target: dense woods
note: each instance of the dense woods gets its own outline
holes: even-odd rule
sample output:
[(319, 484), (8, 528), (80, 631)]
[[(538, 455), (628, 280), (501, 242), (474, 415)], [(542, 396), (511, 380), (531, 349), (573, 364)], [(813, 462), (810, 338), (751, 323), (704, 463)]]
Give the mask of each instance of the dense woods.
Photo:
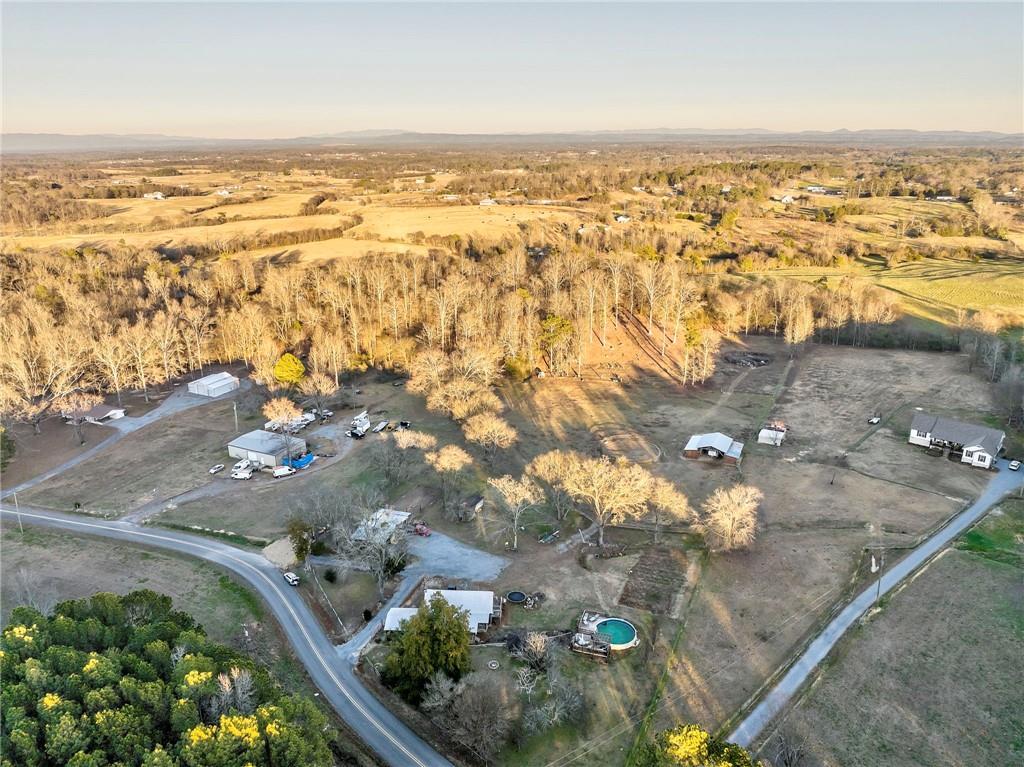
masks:
[[(992, 198), (1024, 182), (1020, 164), (1013, 154), (968, 149), (942, 152), (775, 148), (771, 154), (749, 149), (693, 151), (676, 147), (619, 147), (580, 151), (535, 150), (243, 154), (204, 161), (225, 165), (243, 184), (270, 174), (287, 182), (293, 168), (302, 168), (306, 197), (297, 213), (325, 213), (332, 201), (365, 202), (414, 176), (449, 175), (444, 191), (472, 205), (479, 196), (504, 193), (503, 206), (549, 197), (578, 212), (582, 225), (525, 220), (506, 236), (408, 234), (419, 251), (347, 257), (321, 263), (247, 256), (248, 251), (350, 237), (363, 218), (355, 211), (322, 227), (177, 240), (145, 248), (110, 243), (67, 249), (4, 248), (0, 299), (6, 320), (0, 334), (8, 352), (0, 361), (0, 415), (32, 423), (64, 409), (75, 392), (114, 393), (158, 386), (212, 362), (243, 361), (261, 382), (273, 385), (272, 364), (287, 350), (307, 361), (312, 371), (339, 384), (346, 375), (372, 367), (409, 372), (431, 404), (463, 420), (487, 408), (467, 404), (476, 390), (488, 388), (504, 373), (523, 378), (539, 368), (558, 375), (578, 374), (613, 348), (647, 356), (682, 384), (697, 385), (711, 377), (722, 338), (762, 332), (784, 339), (795, 354), (804, 342), (942, 350), (966, 348), (992, 381), (1019, 379), (1020, 346), (1000, 335), (1004, 319), (992, 312), (962, 313), (949, 333), (922, 330), (899, 320), (898, 296), (851, 274), (807, 283), (774, 275), (786, 265), (840, 267), (869, 257), (889, 265), (940, 255), (962, 258), (966, 267), (980, 256), (921, 241), (925, 234), (1000, 236), (1009, 209), (995, 206)], [(142, 179), (129, 182), (88, 164), (41, 159), (13, 163), (3, 171), (5, 224), (22, 229), (99, 215), (89, 198), (136, 195), (147, 189), (192, 195), (199, 187), (174, 183), (191, 168), (161, 158), (132, 164)], [(946, 194), (967, 202), (931, 218), (898, 217), (891, 235), (870, 247), (838, 225), (848, 216), (862, 216), (874, 197), (898, 194), (925, 197)], [(846, 180), (834, 203), (795, 200), (771, 238), (755, 238), (738, 231), (736, 222), (774, 215), (764, 202), (774, 187), (814, 174)], [(490, 449), (511, 438), (493, 420), (475, 419), (466, 435)], [(318, 178), (353, 180), (349, 193), (315, 189)], [(236, 198), (206, 196), (196, 210), (227, 205)], [(607, 226), (622, 211), (632, 216), (628, 227)], [(169, 223), (159, 217), (133, 226), (152, 228)], [(190, 220), (189, 226), (216, 226), (216, 218)], [(805, 232), (800, 221), (822, 226)], [(612, 203), (624, 191), (631, 199)]]
[(28, 607), (15, 608), (2, 636), (3, 714), (0, 743), (3, 765), (37, 767), (96, 767), (112, 764), (158, 767), (316, 767), (336, 764), (328, 741), (333, 735), (325, 717), (308, 698), (283, 695), (264, 669), (232, 649), (212, 643), (188, 614), (172, 610), (170, 598), (147, 590), (122, 596), (107, 593), (59, 604), (49, 616)]
[[(785, 339), (794, 349), (811, 338), (829, 344), (950, 346), (956, 339), (907, 337), (889, 326), (899, 314), (891, 294), (850, 279), (833, 289), (784, 279), (695, 275), (680, 258), (655, 258), (628, 252), (598, 253), (569, 245), (532, 256), (523, 245), (504, 241), (481, 252), (370, 256), (315, 266), (273, 266), (263, 261), (183, 258), (173, 262), (149, 250), (91, 250), (5, 255), (2, 341), (7, 351), (0, 363), (0, 405), (5, 416), (33, 423), (58, 411), (62, 400), (80, 389), (120, 393), (128, 389), (148, 390), (212, 362), (244, 361), (262, 383), (274, 383), (272, 366), (286, 350), (307, 358), (312, 370), (340, 382), (345, 375), (371, 367), (408, 371), (421, 381), (439, 409), (452, 410), (446, 399), (468, 380), (490, 387), (504, 368), (521, 376), (541, 365), (558, 374), (574, 374), (610, 343), (627, 341), (666, 363), (666, 370), (685, 384), (701, 383), (712, 374), (722, 334), (770, 333)], [(1004, 366), (1005, 346), (998, 347), (990, 364)]]

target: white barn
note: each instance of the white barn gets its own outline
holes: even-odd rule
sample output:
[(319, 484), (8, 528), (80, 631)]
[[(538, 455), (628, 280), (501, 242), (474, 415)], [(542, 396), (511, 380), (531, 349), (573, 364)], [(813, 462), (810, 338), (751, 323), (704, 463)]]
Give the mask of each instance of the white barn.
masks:
[[(228, 452), (231, 457), (239, 459), (247, 459), (259, 466), (275, 467), (281, 465), (288, 455), (288, 446), (283, 436), (263, 430), (255, 430), (235, 438), (228, 445)], [(306, 442), (300, 438), (291, 435), (290, 440), (292, 458), (296, 458), (306, 453)]]
[(238, 389), (240, 384), (239, 379), (227, 372), (212, 374), (188, 383), (188, 391), (193, 394), (214, 398)]
[(922, 412), (915, 414), (912, 420), (909, 438), (909, 443), (930, 448), (939, 448), (961, 453), (961, 462), (977, 467), (990, 468), (1003, 447), (1005, 433), (998, 429), (970, 424), (939, 416), (933, 416)]

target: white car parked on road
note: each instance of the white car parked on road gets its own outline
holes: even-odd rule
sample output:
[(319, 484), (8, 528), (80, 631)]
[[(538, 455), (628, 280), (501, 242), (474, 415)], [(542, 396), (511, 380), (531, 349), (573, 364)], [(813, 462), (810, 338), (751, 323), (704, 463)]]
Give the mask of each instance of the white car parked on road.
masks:
[(231, 476), (232, 479), (241, 480), (248, 480), (252, 478), (253, 474), (252, 468), (246, 468), (244, 469), (232, 471)]

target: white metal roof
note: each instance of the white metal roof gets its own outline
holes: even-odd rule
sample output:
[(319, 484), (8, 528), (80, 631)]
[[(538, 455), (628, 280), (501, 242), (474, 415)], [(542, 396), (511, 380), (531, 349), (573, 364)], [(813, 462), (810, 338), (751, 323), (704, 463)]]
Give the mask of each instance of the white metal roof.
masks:
[(231, 381), (238, 383), (238, 378), (223, 370), (222, 372), (211, 374), (192, 382), (194, 384), (201, 384), (208, 387), (214, 386)]
[(715, 432), (717, 433), (699, 434), (691, 436), (684, 449), (686, 451), (706, 449), (714, 449), (721, 453), (739, 459), (744, 444), (737, 442), (727, 435)]
[(494, 593), (489, 591), (448, 590), (436, 589), (424, 589), (424, 601), (427, 605), (435, 595), (439, 595), (451, 605), (468, 611), (467, 625), (470, 631), (476, 633), (479, 625), (489, 625), (491, 614), (494, 608)]
[[(228, 443), (228, 447), (235, 447), (243, 450), (270, 455), (276, 455), (287, 449), (284, 440), (280, 435), (263, 430), (255, 430), (239, 436)], [(305, 450), (305, 441), (292, 436), (292, 455), (301, 455)]]
[(379, 536), (385, 539), (389, 538), (397, 529), (409, 519), (411, 513), (385, 508), (375, 511), (365, 523), (360, 525), (353, 534), (352, 539), (358, 541), (363, 541), (371, 537)]
[(383, 631), (391, 631), (398, 630), (402, 622), (413, 616), (418, 612), (418, 608), (408, 607), (396, 607), (389, 610), (385, 616), (383, 627)]

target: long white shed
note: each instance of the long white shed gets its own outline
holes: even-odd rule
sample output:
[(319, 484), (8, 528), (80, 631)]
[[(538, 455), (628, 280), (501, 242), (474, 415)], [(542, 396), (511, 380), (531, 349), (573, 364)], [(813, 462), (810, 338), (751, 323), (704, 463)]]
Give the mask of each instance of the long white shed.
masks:
[(239, 379), (227, 372), (212, 374), (188, 383), (188, 391), (193, 394), (213, 398), (238, 389), (240, 384)]

